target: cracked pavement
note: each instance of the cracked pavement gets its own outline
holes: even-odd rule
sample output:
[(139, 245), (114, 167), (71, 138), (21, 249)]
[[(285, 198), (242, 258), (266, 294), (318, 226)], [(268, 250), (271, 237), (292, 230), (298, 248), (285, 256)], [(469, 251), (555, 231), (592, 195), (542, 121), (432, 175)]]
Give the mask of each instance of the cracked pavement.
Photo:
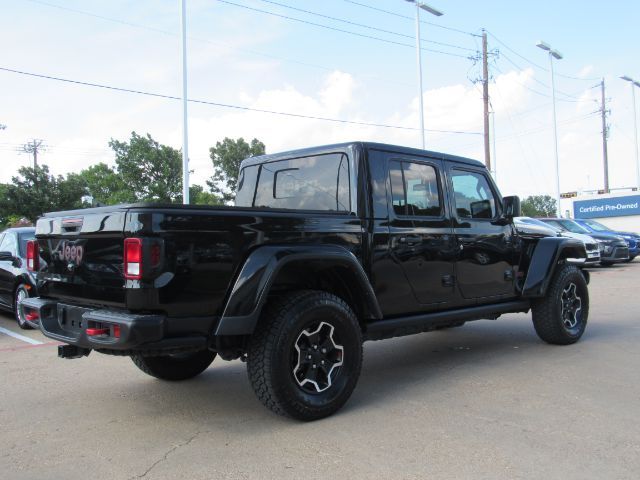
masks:
[[(348, 477), (352, 479), (388, 478), (409, 479), (636, 479), (640, 466), (640, 327), (640, 297), (632, 293), (640, 272), (640, 261), (607, 269), (599, 268), (592, 271), (590, 324), (581, 342), (569, 347), (548, 346), (537, 339), (528, 315), (508, 315), (497, 321), (479, 321), (451, 330), (365, 344), (365, 359), (361, 379), (351, 400), (340, 413), (322, 421), (305, 424), (277, 417), (261, 406), (250, 389), (243, 363), (217, 361), (199, 377), (182, 383), (163, 382), (142, 374), (129, 359), (92, 353), (87, 359), (57, 360), (55, 345), (26, 346), (15, 338), (0, 336), (0, 477), (13, 480), (53, 478), (76, 479), (283, 479)], [(7, 314), (0, 314), (0, 326), (45, 341), (39, 332), (21, 332)]]

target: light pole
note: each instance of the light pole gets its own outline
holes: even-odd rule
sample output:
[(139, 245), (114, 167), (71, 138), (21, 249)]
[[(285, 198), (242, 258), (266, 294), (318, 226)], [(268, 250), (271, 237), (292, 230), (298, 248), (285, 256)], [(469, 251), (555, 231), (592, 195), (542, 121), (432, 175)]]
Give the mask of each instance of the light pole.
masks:
[(186, 37), (186, 0), (180, 0), (181, 16), (181, 56), (182, 78), (183, 136), (183, 147), (182, 151), (183, 169), (183, 204), (189, 204), (189, 182), (188, 147), (188, 125), (187, 102), (187, 60)]
[(419, 95), (419, 108), (420, 128), (422, 144), (422, 149), (425, 149), (424, 111), (423, 102), (422, 68), (421, 61), (421, 47), (420, 24), (420, 9), (421, 9), (436, 16), (442, 16), (444, 13), (424, 3), (414, 0), (405, 0), (416, 5), (416, 50), (418, 75)]
[(556, 109), (555, 84), (553, 61), (554, 58), (558, 60), (563, 58), (562, 54), (556, 50), (552, 49), (550, 45), (545, 42), (541, 41), (536, 46), (548, 52), (550, 67), (550, 72), (552, 91), (552, 101), (554, 141), (555, 163), (556, 191), (557, 212), (557, 216), (561, 218), (560, 199), (559, 163), (558, 148), (557, 130)]
[(638, 140), (637, 117), (636, 109), (635, 92), (634, 87), (640, 87), (640, 82), (637, 81), (630, 77), (625, 75), (620, 77), (622, 79), (631, 83), (631, 87), (633, 108), (634, 127), (635, 147), (636, 173), (636, 186), (639, 192), (640, 190), (640, 161), (638, 147)]

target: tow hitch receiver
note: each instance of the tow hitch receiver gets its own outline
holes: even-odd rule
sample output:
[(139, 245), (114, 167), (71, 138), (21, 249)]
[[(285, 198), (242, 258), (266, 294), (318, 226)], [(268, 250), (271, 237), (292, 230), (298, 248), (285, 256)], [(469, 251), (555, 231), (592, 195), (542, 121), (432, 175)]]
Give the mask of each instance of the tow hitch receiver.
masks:
[(91, 349), (78, 347), (74, 345), (58, 345), (58, 357), (62, 358), (71, 359), (80, 358), (90, 355)]

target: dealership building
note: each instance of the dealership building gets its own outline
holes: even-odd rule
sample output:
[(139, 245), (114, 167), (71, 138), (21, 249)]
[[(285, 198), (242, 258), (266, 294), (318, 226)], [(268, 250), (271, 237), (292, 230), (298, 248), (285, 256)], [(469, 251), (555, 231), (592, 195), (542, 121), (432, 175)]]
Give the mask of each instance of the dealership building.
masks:
[(579, 219), (592, 219), (602, 223), (613, 230), (640, 232), (640, 195), (635, 191), (631, 192), (627, 190), (623, 192), (613, 192), (600, 194), (582, 195), (562, 199), (560, 206), (564, 216)]

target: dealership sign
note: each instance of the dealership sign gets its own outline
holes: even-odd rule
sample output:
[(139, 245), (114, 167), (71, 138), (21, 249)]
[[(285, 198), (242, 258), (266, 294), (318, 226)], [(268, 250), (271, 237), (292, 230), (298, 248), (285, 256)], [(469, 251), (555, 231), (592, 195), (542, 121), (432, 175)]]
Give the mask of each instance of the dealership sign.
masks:
[(633, 196), (616, 197), (603, 199), (581, 200), (574, 201), (573, 205), (574, 213), (574, 218), (581, 219), (610, 217), (634, 215), (640, 215), (640, 195), (631, 195)]

